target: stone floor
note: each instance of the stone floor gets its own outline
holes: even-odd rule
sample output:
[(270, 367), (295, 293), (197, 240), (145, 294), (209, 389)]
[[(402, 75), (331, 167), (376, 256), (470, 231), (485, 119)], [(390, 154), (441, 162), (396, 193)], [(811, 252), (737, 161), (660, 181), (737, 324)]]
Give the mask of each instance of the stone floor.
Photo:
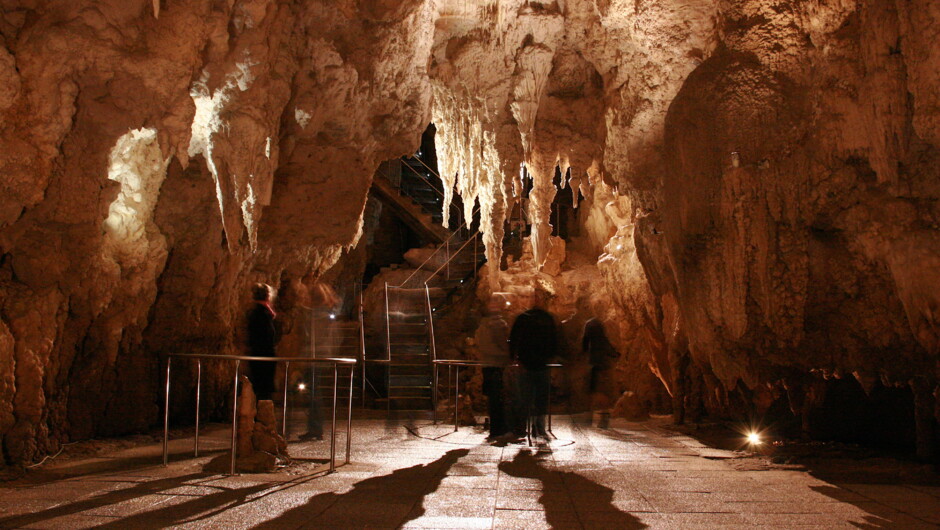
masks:
[[(800, 471), (747, 471), (738, 469), (730, 455), (649, 423), (612, 422), (607, 430), (590, 426), (585, 418), (555, 416), (554, 432), (558, 439), (545, 448), (487, 445), (478, 429), (437, 426), (425, 420), (355, 420), (351, 463), (328, 475), (322, 462), (329, 449), (329, 441), (290, 444), (296, 463), (274, 474), (230, 476), (205, 473), (202, 466), (212, 459), (224, 460), (228, 432), (220, 425), (208, 430), (201, 445), (206, 456), (191, 458), (192, 439), (172, 440), (170, 467), (161, 467), (159, 443), (120, 450), (102, 456), (53, 461), (25, 479), (0, 487), (0, 528), (160, 528), (169, 527), (286, 529), (335, 527), (478, 528), (690, 528), (701, 527), (936, 528), (940, 520), (940, 487), (827, 482)], [(343, 437), (337, 443), (342, 464)]]

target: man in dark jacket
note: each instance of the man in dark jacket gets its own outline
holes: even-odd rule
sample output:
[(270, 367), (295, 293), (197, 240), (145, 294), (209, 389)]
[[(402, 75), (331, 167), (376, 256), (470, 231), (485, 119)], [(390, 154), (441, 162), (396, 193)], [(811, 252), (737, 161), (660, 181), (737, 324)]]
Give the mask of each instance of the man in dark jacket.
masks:
[[(275, 321), (276, 314), (272, 305), (272, 288), (265, 283), (257, 283), (253, 288), (253, 297), (254, 303), (247, 316), (248, 343), (250, 356), (265, 357), (274, 357), (278, 336)], [(249, 364), (251, 373), (250, 378), (254, 391), (258, 400), (271, 400), (275, 389), (274, 382), (276, 363), (263, 361), (251, 361)]]
[(547, 299), (547, 293), (537, 289), (533, 296), (532, 308), (516, 317), (509, 338), (511, 357), (521, 365), (518, 406), (516, 408), (517, 419), (527, 419), (527, 424), (532, 426), (530, 435), (547, 440), (544, 417), (547, 411), (550, 388), (550, 370), (547, 365), (559, 354), (557, 327), (553, 316), (544, 309)]

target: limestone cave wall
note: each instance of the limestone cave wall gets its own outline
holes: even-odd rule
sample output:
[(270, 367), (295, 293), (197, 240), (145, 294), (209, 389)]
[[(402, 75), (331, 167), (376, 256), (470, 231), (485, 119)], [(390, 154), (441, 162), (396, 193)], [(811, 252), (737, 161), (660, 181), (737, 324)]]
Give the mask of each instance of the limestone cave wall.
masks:
[[(0, 435), (6, 463), (25, 463), (71, 439), (148, 429), (160, 415), (161, 354), (172, 351), (232, 352), (241, 349), (239, 329), (250, 282), (266, 281), (278, 287), (285, 277), (317, 277), (358, 241), (370, 178), (378, 163), (413, 149), (429, 120), (429, 81), (423, 71), (433, 23), (428, 2), (300, 2), (257, 0), (4, 1), (0, 5), (0, 295)], [(210, 366), (207, 394), (224, 403), (231, 366)], [(184, 369), (179, 388), (188, 388)]]
[[(319, 278), (359, 242), (370, 179), (379, 162), (414, 150), (428, 122), (435, 122), (442, 178), (462, 197), (467, 217), (479, 206), (489, 262), (500, 263), (504, 218), (531, 178), (533, 266), (544, 265), (553, 248), (549, 216), (556, 165), (573, 191), (584, 196), (585, 242), (574, 246), (605, 284), (591, 303), (611, 324), (626, 367), (653, 374), (680, 399), (691, 378), (710, 407), (721, 408), (734, 389), (745, 388), (757, 399), (776, 388), (787, 388), (797, 411), (819, 377), (855, 377), (864, 386), (914, 384), (920, 410), (933, 409), (938, 363), (940, 124), (940, 5), (930, 0), (778, 0), (0, 0), (0, 435), (5, 463), (25, 463), (71, 439), (139, 430), (153, 425), (160, 412), (161, 354), (172, 350), (237, 351), (248, 283)], [(224, 394), (230, 373), (222, 366), (211, 368), (209, 386)]]

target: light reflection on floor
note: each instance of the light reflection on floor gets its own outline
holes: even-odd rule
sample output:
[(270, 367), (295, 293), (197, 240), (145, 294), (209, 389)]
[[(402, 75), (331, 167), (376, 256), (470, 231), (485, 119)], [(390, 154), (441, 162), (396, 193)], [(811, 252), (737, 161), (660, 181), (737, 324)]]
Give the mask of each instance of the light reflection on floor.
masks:
[[(558, 414), (554, 419), (555, 441), (539, 447), (488, 445), (478, 428), (435, 425), (426, 420), (355, 419), (352, 462), (327, 475), (324, 461), (330, 442), (291, 443), (290, 450), (297, 463), (276, 473), (232, 476), (205, 473), (202, 466), (214, 458), (224, 458), (229, 432), (222, 426), (211, 426), (201, 439), (201, 458), (192, 458), (192, 438), (171, 441), (172, 462), (168, 468), (160, 467), (160, 445), (152, 444), (90, 458), (51, 463), (27, 479), (0, 487), (0, 527), (55, 528), (163, 528), (167, 527), (234, 528), (412, 527), (417, 528), (660, 528), (778, 526), (935, 528), (940, 521), (940, 487), (870, 484), (830, 484), (799, 471), (738, 471), (721, 451), (705, 447), (693, 439), (662, 430), (654, 423), (628, 423), (613, 419), (609, 429), (600, 429)], [(339, 436), (340, 462), (345, 441)]]

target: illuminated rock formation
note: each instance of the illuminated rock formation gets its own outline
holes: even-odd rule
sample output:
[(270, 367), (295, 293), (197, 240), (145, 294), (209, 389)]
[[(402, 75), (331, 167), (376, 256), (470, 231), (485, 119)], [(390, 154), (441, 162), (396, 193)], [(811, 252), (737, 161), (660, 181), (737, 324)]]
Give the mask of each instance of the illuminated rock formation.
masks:
[[(760, 395), (787, 386), (796, 412), (818, 377), (856, 377), (864, 387), (915, 384), (920, 422), (930, 416), (940, 354), (937, 201), (940, 196), (940, 5), (931, 1), (848, 0), (837, 2), (674, 0), (129, 0), (118, 2), (0, 0), (0, 433), (5, 463), (27, 463), (70, 439), (147, 429), (158, 418), (161, 354), (172, 351), (236, 352), (250, 282), (319, 277), (359, 242), (371, 176), (381, 161), (413, 152), (428, 121), (436, 123), (441, 176), (463, 199), (466, 219), (479, 207), (488, 259), (500, 263), (506, 215), (527, 189), (533, 220), (531, 274), (547, 274), (583, 299), (571, 303), (609, 321), (625, 367), (624, 388), (644, 397), (636, 377), (657, 377), (681, 404), (687, 386), (713, 411), (729, 407), (729, 392), (763, 404)], [(581, 202), (582, 242), (554, 249), (549, 216), (558, 187), (570, 186)], [(232, 368), (214, 367), (205, 393), (223, 401)], [(582, 272), (536, 271), (563, 249)], [(490, 273), (492, 288), (510, 279)]]

